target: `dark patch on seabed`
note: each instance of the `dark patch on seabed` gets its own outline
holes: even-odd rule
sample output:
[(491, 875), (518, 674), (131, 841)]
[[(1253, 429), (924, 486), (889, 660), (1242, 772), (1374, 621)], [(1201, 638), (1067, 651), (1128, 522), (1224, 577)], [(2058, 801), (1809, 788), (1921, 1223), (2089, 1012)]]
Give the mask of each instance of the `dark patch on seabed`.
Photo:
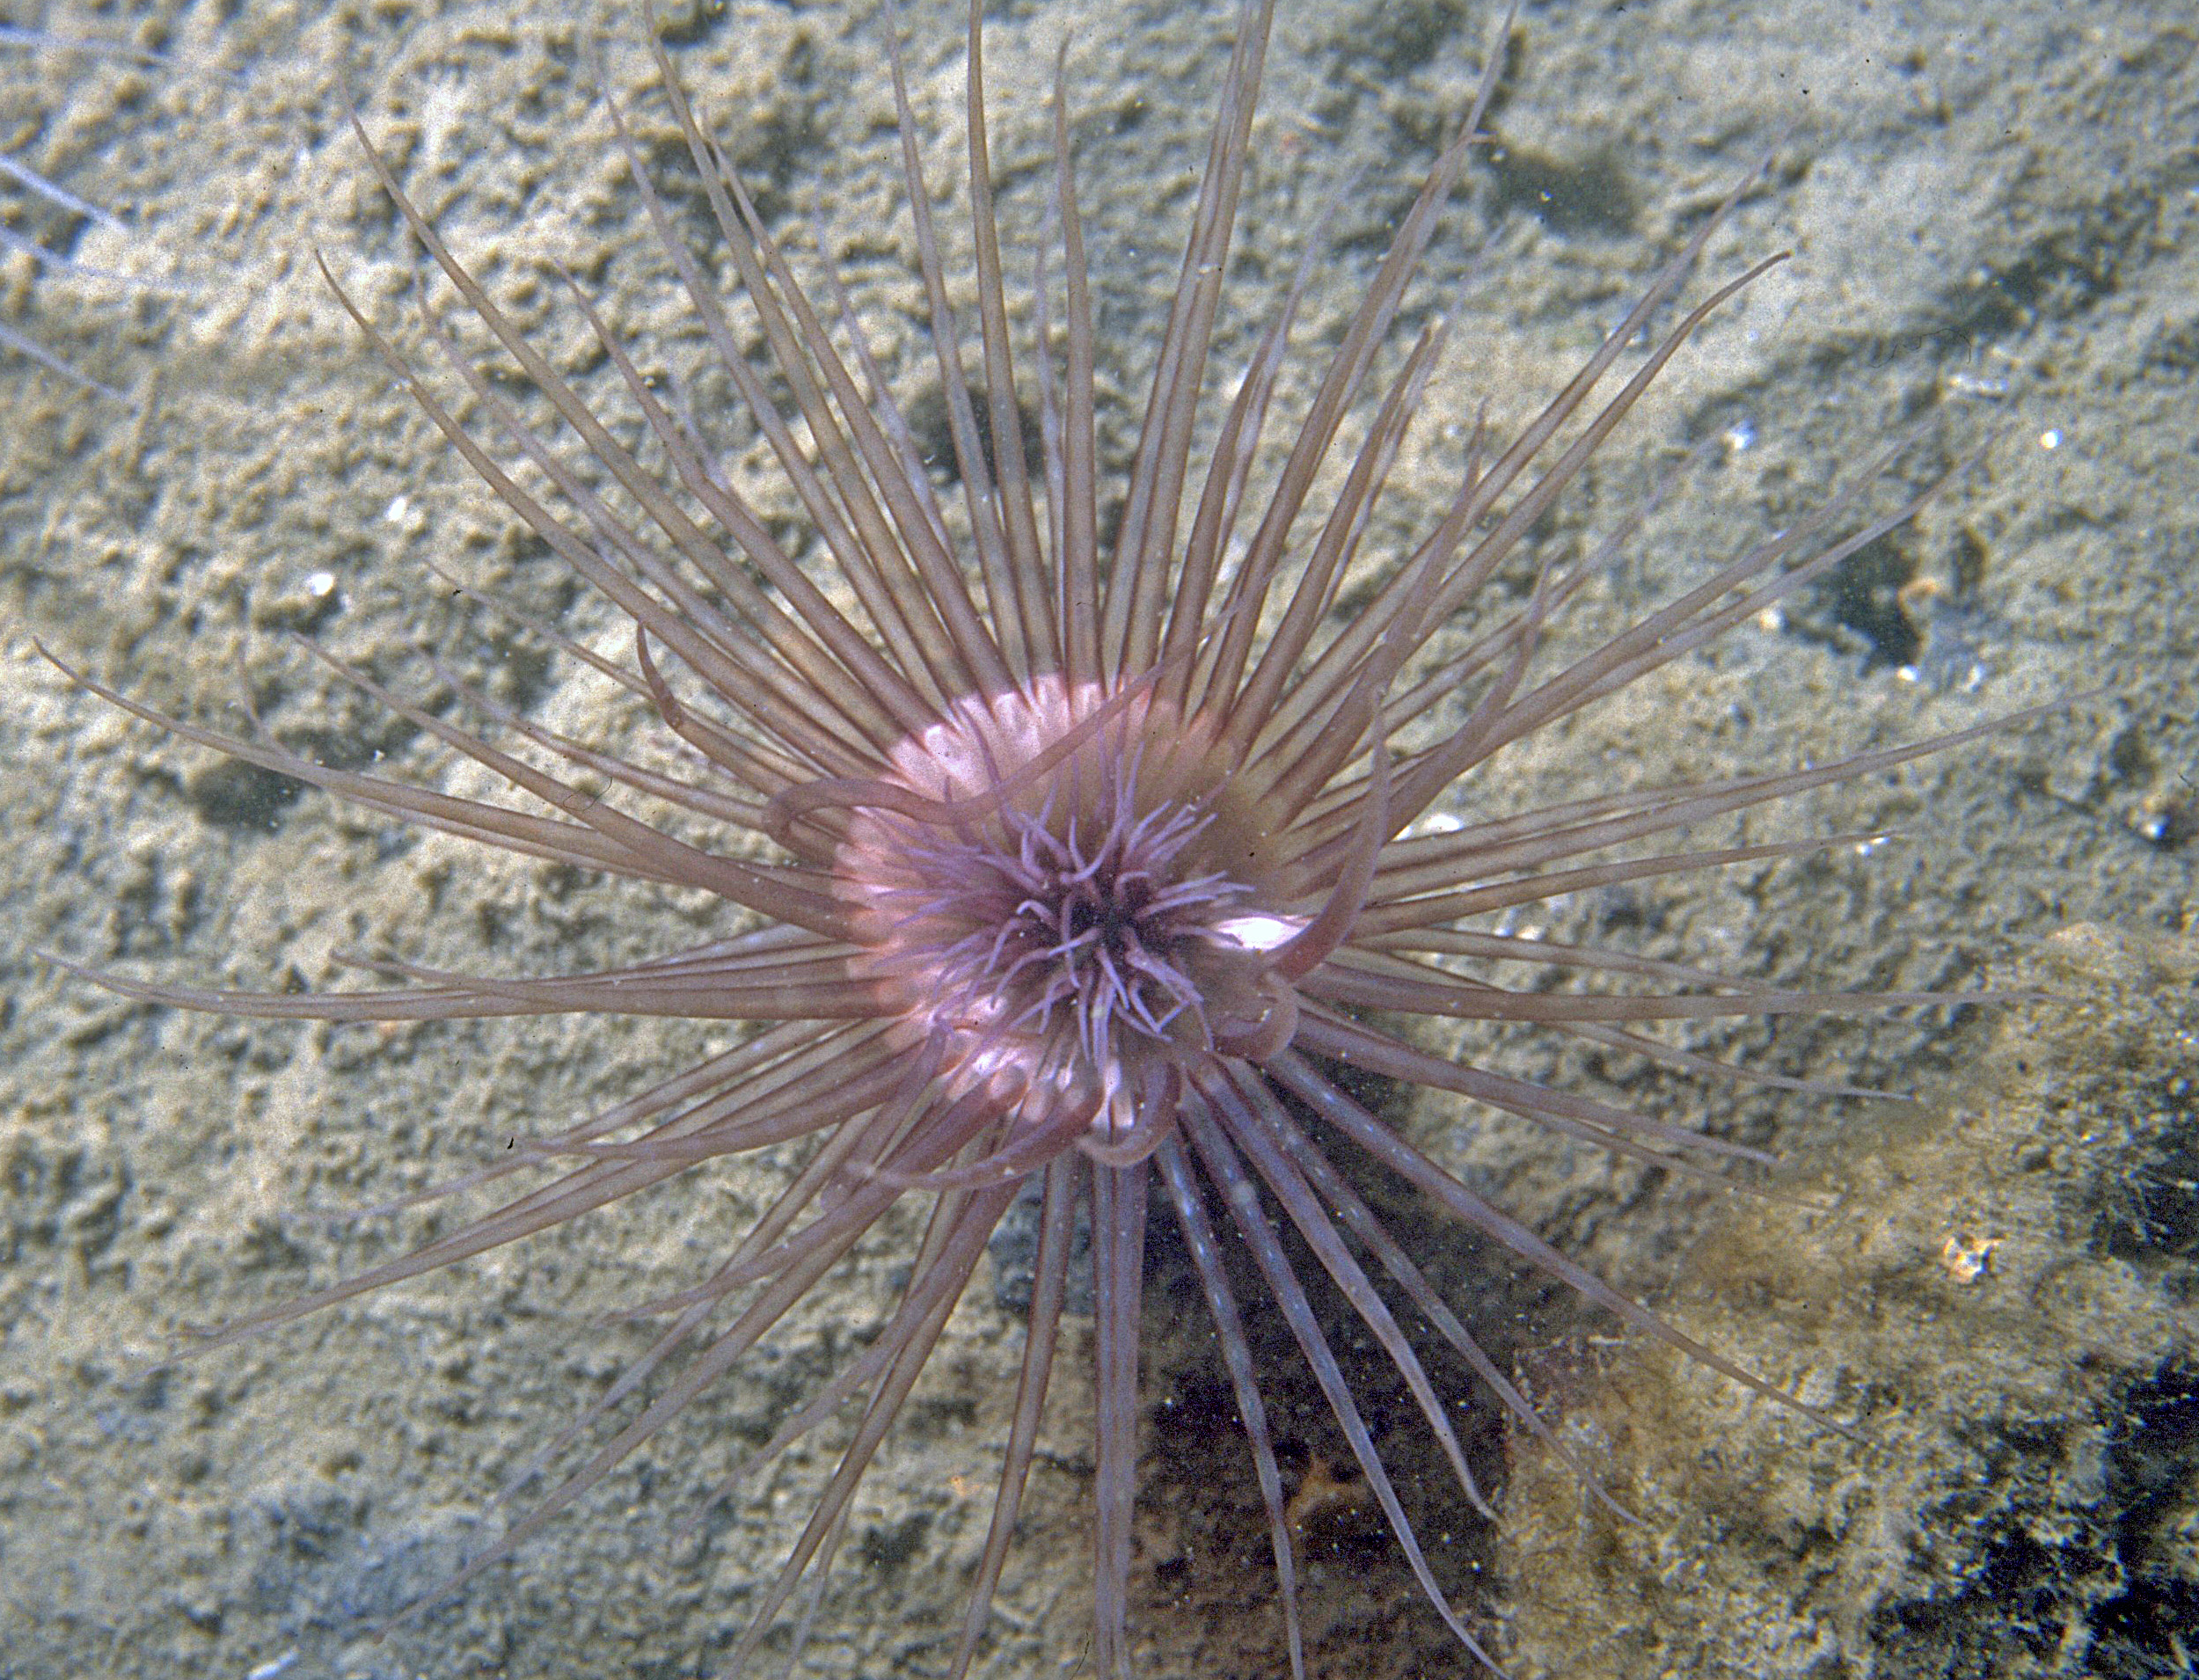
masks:
[[(1812, 1372), (1801, 1391), (1856, 1421), (1859, 1441), (1823, 1441), (1758, 1409), (1699, 1399), (1689, 1374), (1653, 1355), (1574, 1400), (1568, 1425), (1610, 1454), (1618, 1494), (1651, 1519), (1642, 1532), (1582, 1515), (1577, 1496), (1544, 1465), (1513, 1484), (1511, 1581), (1555, 1672), (1615, 1675), (1669, 1656), (1678, 1631), (1707, 1629), (1708, 1651), (1738, 1653), (1781, 1626), (1798, 1661), (1776, 1671), (1975, 1677), (2081, 1673), (2137, 1680), (2191, 1672), (2199, 1598), (2199, 1362), (2193, 1358), (2192, 1105), (2199, 1075), (2199, 940), (2152, 940), (2080, 926), (2049, 940), (2001, 982), (2049, 995), (2004, 1022), (1950, 1089), (1915, 1114), (1858, 1129), (1798, 1164), (1797, 1183), (1837, 1193), (1837, 1208), (1815, 1214), (1756, 1209), (1712, 1236), (1675, 1290), (1680, 1326), (1717, 1342), (1742, 1320), (1780, 1327), (1783, 1366)], [(1560, 1607), (1570, 1623), (1611, 1629), (1574, 1666), (1558, 1662)]]

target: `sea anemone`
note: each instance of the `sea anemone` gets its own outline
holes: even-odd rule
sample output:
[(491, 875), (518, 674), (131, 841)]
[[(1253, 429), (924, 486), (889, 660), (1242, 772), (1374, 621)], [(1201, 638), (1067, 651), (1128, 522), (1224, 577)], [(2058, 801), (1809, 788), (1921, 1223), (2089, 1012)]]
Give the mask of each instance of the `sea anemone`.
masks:
[(1524, 1027), (1677, 1070), (1839, 1095), (1847, 1086), (1727, 1068), (1662, 1034), (1661, 1024), (1879, 1012), (1966, 994), (1817, 992), (1535, 934), (1497, 918), (1568, 895), (1800, 856), (1868, 836), (1709, 844), (1686, 836), (1720, 818), (1888, 771), (2007, 722), (1799, 768), (1648, 787), (1622, 777), (1538, 808), (1492, 808), (1471, 794), (1501, 754), (1772, 610), (1910, 518), (1930, 491), (1873, 509), (1898, 439), (1814, 513), (1731, 557), (1587, 648), (1552, 657), (1556, 628), (1609, 580), (1650, 503), (1580, 553), (1533, 540), (1542, 522), (1706, 317), (1779, 259), (1759, 262), (1674, 315), (1699, 257), (1750, 180), (1704, 218), (1563, 388), (1510, 438), (1468, 422), (1449, 508), (1402, 548), (1371, 543), (1384, 486), (1446, 341), (1440, 318), (1392, 345), (1415, 269), (1472, 155), (1501, 61), (1496, 50), (1297, 413), (1270, 427), (1303, 267), (1216, 418), (1202, 417), (1272, 11), (1245, 0), (1134, 457), (1118, 476), (1099, 449), (1092, 303), (1065, 103), (1056, 84), (1049, 226), (1020, 332), (995, 225), (977, 6), (968, 32), (968, 143), (976, 304), (975, 396), (899, 61), (895, 110), (952, 464), (930, 460), (819, 244), (806, 259), (757, 205), (650, 32), (670, 117), (706, 204), (707, 250), (617, 104), (610, 116), (665, 262), (800, 507), (809, 553), (735, 485), (712, 418), (569, 284), (613, 379), (601, 395), (545, 352), (446, 244), (361, 125), (374, 173), (474, 325), (446, 323), (442, 285), (420, 291), (438, 380), (330, 273), (341, 303), (453, 447), (530, 532), (632, 620), (618, 658), (502, 610), (653, 709), (668, 744), (659, 756), (613, 753), (523, 715), (438, 667), (451, 707), (347, 669), (360, 690), (508, 787), (504, 800), (404, 782), (167, 714), (71, 670), (92, 692), (176, 735), (392, 819), (574, 868), (712, 895), (724, 917), (703, 943), (626, 967), (559, 976), (471, 975), (362, 957), (408, 983), (385, 991), (243, 993), (94, 975), (129, 998), (262, 1019), (383, 1023), (589, 1012), (751, 1024), (727, 1049), (431, 1193), (468, 1194), (524, 1172), (536, 1182), (413, 1251), (215, 1332), (212, 1348), (572, 1220), (731, 1155), (795, 1150), (785, 1187), (688, 1289), (636, 1307), (661, 1334), (514, 1479), (520, 1487), (593, 1431), (595, 1443), (449, 1589), (503, 1557), (651, 1441), (906, 1205), (922, 1209), (902, 1285), (867, 1341), (799, 1404), (718, 1492), (724, 1497), (844, 1408), (857, 1421), (792, 1553), (755, 1603), (732, 1660), (740, 1668), (844, 1542), (855, 1493), (1006, 1214), (1027, 1189), (1041, 1202), (1021, 1377), (952, 1673), (976, 1656), (1032, 1468), (1083, 1223), (1092, 1303), (1094, 1666), (1126, 1676), (1148, 1214), (1177, 1229), (1209, 1312), (1260, 1493), (1292, 1673), (1304, 1674), (1297, 1544), (1247, 1318), (1273, 1313), (1289, 1328), (1372, 1503), (1444, 1625), (1482, 1663), (1495, 1660), (1436, 1581), (1308, 1285), (1322, 1277), (1393, 1370), (1472, 1506), (1491, 1514), (1422, 1353), (1441, 1345), (1523, 1431), (1571, 1451), (1379, 1216), (1363, 1186), (1386, 1176), (1632, 1327), (1833, 1428), (1839, 1423), (1668, 1326), (1444, 1170), (1370, 1108), (1369, 1080), (1423, 1088), (1663, 1171), (1710, 1175), (1762, 1156), (1609, 1099), (1442, 1053), (1425, 1022)]

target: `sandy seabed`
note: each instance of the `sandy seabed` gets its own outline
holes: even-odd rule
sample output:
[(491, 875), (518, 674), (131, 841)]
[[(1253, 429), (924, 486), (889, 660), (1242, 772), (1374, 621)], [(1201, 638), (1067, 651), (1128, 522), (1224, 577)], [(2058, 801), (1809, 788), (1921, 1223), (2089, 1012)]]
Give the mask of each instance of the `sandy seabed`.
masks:
[[(1983, 451), (1913, 523), (1777, 621), (1739, 629), (1462, 791), (1462, 809), (1563, 798), (1618, 780), (1717, 778), (1955, 728), (2056, 697), (2065, 712), (1899, 774), (1795, 804), (1757, 835), (1898, 829), (1899, 838), (1796, 864), (1561, 907), (1552, 926), (1655, 953), (1829, 985), (1975, 986), (2040, 994), (2033, 1002), (1705, 1041), (1781, 1070), (1919, 1093), (1914, 1109), (1708, 1091), (1623, 1070), (1662, 1114), (1780, 1149), (1796, 1195), (1829, 1211), (1664, 1181), (1433, 1103), (1397, 1118), (1473, 1181), (1687, 1328), (1858, 1422), (1860, 1438), (1813, 1433), (1508, 1275), (1449, 1275), (1640, 1524), (1599, 1516), (1563, 1467), (1517, 1441), (1498, 1530), (1450, 1494), (1414, 1489), (1437, 1567), (1519, 1675), (2143, 1676), (2184, 1671), (2199, 1618), (2192, 861), (2199, 857), (2199, 39), (2170, 7), (1529, 7), (1492, 122), (1496, 142), (1455, 202), (1411, 310), (1448, 310), (1451, 339), (1376, 537), (1402, 545), (1446, 499), (1479, 404), (1501, 436), (1540, 406), (1697, 219), (1769, 149), (1771, 176), (1713, 243), (1699, 287), (1776, 249), (1794, 258), (1713, 321), (1544, 535), (1580, 544), (1611, 525), (1692, 442), (1715, 438), (1568, 633), (1592, 638), (1794, 519), (1906, 427), (1913, 437), (1875, 507)], [(138, 283), (0, 266), (0, 318), (128, 395), (126, 405), (0, 358), (0, 1676), (683, 1676), (713, 1672), (809, 1509), (833, 1441), (809, 1445), (687, 1543), (671, 1532), (734, 1454), (830, 1369), (894, 1282), (890, 1244), (865, 1251), (773, 1352), (744, 1366), (646, 1465), (617, 1479), (455, 1602), (378, 1641), (372, 1627), (495, 1533), (501, 1479), (644, 1345), (620, 1304), (694, 1279), (778, 1180), (772, 1165), (724, 1168), (587, 1223), (212, 1357), (153, 1370), (181, 1326), (217, 1322), (390, 1254), (437, 1228), (435, 1210), (349, 1223), (303, 1216), (382, 1202), (595, 1106), (722, 1041), (705, 1026), (582, 1021), (329, 1030), (147, 1010), (40, 962), (39, 950), (186, 984), (342, 982), (336, 953), (513, 972), (626, 961), (706, 936), (710, 907), (408, 833), (158, 737), (74, 689), (34, 655), (33, 633), (154, 705), (238, 725), (240, 680), (278, 737), (333, 761), (445, 775), (440, 759), (282, 633), (389, 672), (423, 646), (541, 720), (613, 743), (649, 722), (524, 635), (449, 601), (430, 560), (612, 646), (612, 617), (452, 458), (345, 319), (317, 268), (412, 343), (414, 257), (343, 120), (347, 96), (451, 242), (544, 344), (589, 370), (578, 315), (558, 295), (553, 259), (669, 369), (703, 365), (617, 157), (588, 43), (676, 168), (633, 16), (505, 5), (52, 7), (28, 22), (157, 47), (156, 65), (14, 48), (0, 62), (0, 142), (132, 230), (80, 229), (25, 198), (11, 224)], [(988, 40), (1010, 266), (1020, 281), (1043, 208), (1051, 64), (1070, 38), (1081, 194), (1093, 251), (1106, 448), (1124, 460), (1163, 319), (1230, 29), (1230, 9), (1012, 4)], [(1288, 8), (1278, 21), (1217, 365), (1233, 368), (1322, 206), (1350, 181), (1277, 411), (1301, 405), (1446, 123), (1465, 107), (1491, 26), (1485, 6), (1374, 4)], [(878, 13), (738, 4), (676, 18), (674, 55), (799, 248), (811, 213), (832, 227), (838, 256), (898, 390), (917, 413), (938, 390), (923, 356)], [(899, 1440), (866, 1485), (810, 1671), (935, 1672), (958, 1625), (1020, 1349), (1005, 1260), (953, 1323)], [(1156, 1330), (1134, 1607), (1142, 1674), (1163, 1677), (1283, 1672), (1250, 1465), (1232, 1427), (1214, 1427), (1215, 1360), (1194, 1329)], [(1072, 1673), (1086, 1660), (1089, 1402), (1060, 1385), (988, 1661), (1000, 1676)], [(1346, 1519), (1305, 1567), (1312, 1666), (1362, 1678), (1468, 1672), (1393, 1552)], [(937, 188), (958, 165), (961, 47), (953, 10), (909, 4), (910, 68)], [(1581, 1059), (1532, 1042), (1472, 1048), (1530, 1075), (1585, 1077)], [(1458, 1246), (1424, 1209), (1394, 1209), (1417, 1253)], [(968, 269), (960, 188), (940, 211), (950, 273)], [(732, 464), (759, 500), (793, 513), (750, 447)]]

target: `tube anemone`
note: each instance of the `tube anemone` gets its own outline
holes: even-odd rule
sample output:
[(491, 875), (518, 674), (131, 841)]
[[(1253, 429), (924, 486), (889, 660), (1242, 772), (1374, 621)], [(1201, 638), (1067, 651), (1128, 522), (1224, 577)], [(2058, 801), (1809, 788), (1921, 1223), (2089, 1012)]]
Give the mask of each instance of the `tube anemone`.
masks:
[[(1607, 1100), (1437, 1054), (1414, 1019), (1523, 1026), (1698, 1072), (1660, 1024), (1887, 1011), (1962, 995), (1802, 990), (1490, 927), (1489, 918), (1570, 893), (1804, 854), (1832, 840), (1706, 845), (1696, 828), (1973, 740), (2008, 720), (1829, 763), (1689, 785), (1592, 788), (1555, 806), (1429, 822), (1499, 756), (1765, 612), (1914, 514), (1865, 511), (1890, 449), (1815, 513), (1739, 553), (1590, 649), (1553, 658), (1553, 630), (1624, 552), (1636, 520), (1567, 567), (1529, 536), (1710, 313), (1779, 260), (1762, 262), (1678, 308), (1699, 258), (1748, 184), (1703, 220), (1562, 390), (1510, 439), (1476, 426), (1449, 507), (1406, 547), (1379, 552), (1368, 534), (1445, 340), (1440, 321), (1394, 352), (1399, 311), (1497, 84), (1495, 52), (1298, 413), (1270, 413), (1304, 275), (1265, 327), (1216, 420), (1201, 421), (1273, 7), (1245, 0), (1135, 454), (1119, 472), (1100, 452), (1091, 291), (1065, 101), (1055, 95), (1051, 239), (1025, 335), (1014, 329), (994, 210), (977, 7), (968, 26), (968, 143), (979, 377), (971, 394), (909, 97), (895, 62), (898, 131), (961, 502), (945, 502), (821, 247), (806, 264), (781, 240), (650, 33), (672, 121), (706, 200), (712, 243), (696, 249), (620, 107), (611, 121), (663, 259), (803, 514), (818, 553), (797, 554), (726, 469), (685, 392), (663, 387), (574, 281), (616, 399), (590, 396), (494, 299), (358, 126), (376, 179), (472, 325), (424, 304), (430, 370), (330, 274), (340, 302), (455, 449), (530, 530), (632, 621), (623, 658), (552, 641), (652, 706), (675, 770), (553, 732), (446, 678), (476, 726), (354, 671), (360, 688), (509, 787), (499, 800), (345, 769), (157, 711), (84, 676), (85, 687), (171, 733), (403, 822), (574, 867), (712, 895), (726, 912), (714, 938), (646, 962), (576, 975), (483, 977), (384, 962), (405, 985), (331, 994), (253, 994), (94, 976), (142, 1001), (267, 1019), (400, 1021), (595, 1012), (751, 1024), (734, 1046), (452, 1186), (536, 1181), (411, 1253), (216, 1332), (213, 1348), (563, 1223), (729, 1155), (794, 1150), (788, 1184), (689, 1289), (646, 1306), (662, 1333), (557, 1443), (595, 1443), (446, 1589), (460, 1588), (596, 1485), (753, 1351), (900, 1206), (920, 1209), (917, 1245), (876, 1335), (782, 1420), (722, 1494), (845, 1409), (856, 1421), (798, 1542), (748, 1617), (736, 1669), (842, 1548), (855, 1494), (1012, 1202), (1035, 1186), (1041, 1236), (1012, 1417), (951, 1673), (975, 1660), (1036, 1455), (1082, 1209), (1092, 1233), (1095, 1667), (1127, 1676), (1143, 1259), (1149, 1217), (1178, 1228), (1211, 1316), (1260, 1491), (1292, 1674), (1305, 1673), (1297, 1541), (1246, 1318), (1284, 1323), (1405, 1562), (1459, 1646), (1493, 1669), (1495, 1658), (1438, 1583), (1307, 1285), (1309, 1260), (1391, 1365), (1471, 1504), (1489, 1510), (1421, 1349), (1442, 1342), (1518, 1427), (1567, 1451), (1355, 1184), (1384, 1173), (1629, 1326), (1799, 1413), (1841, 1427), (1720, 1353), (1691, 1341), (1444, 1171), (1363, 1106), (1341, 1068), (1446, 1094), (1655, 1167), (1710, 1174), (1755, 1152)], [(1014, 447), (1035, 397), (1040, 459)]]

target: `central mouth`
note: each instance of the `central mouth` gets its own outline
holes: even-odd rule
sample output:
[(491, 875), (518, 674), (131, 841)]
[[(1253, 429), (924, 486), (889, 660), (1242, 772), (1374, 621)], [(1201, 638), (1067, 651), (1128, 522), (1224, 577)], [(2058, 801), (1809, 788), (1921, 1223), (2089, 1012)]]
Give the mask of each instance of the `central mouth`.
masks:
[(888, 774), (866, 793), (849, 794), (850, 815), (833, 861), (837, 891), (861, 908), (867, 971), (888, 990), (911, 1040), (931, 1040), (951, 1084), (1012, 1080), (1028, 1121), (1048, 1121), (1070, 1108), (1092, 1108), (1096, 1129), (1120, 1130), (1140, 1093), (1172, 1078), (1187, 1058), (1217, 1053), (1246, 1018), (1258, 1016), (1265, 955), (1304, 924), (1268, 909), (1244, 813), (1232, 808), (1228, 777), (1209, 748), (1145, 691), (1040, 677), (1025, 691), (957, 703), (944, 720), (893, 749)]

